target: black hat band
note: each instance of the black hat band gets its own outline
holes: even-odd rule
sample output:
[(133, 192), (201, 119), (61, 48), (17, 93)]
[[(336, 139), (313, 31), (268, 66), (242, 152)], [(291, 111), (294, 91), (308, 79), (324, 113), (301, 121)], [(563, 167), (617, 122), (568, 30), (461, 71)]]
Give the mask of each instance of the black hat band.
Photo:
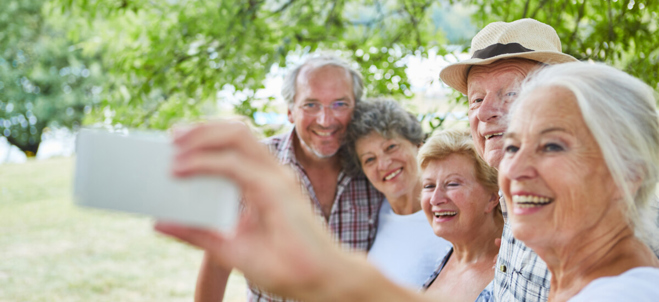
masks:
[(505, 54), (520, 53), (527, 52), (531, 52), (535, 50), (525, 48), (521, 44), (517, 43), (511, 43), (507, 44), (497, 43), (498, 44), (493, 44), (485, 48), (475, 51), (472, 58), (486, 59)]

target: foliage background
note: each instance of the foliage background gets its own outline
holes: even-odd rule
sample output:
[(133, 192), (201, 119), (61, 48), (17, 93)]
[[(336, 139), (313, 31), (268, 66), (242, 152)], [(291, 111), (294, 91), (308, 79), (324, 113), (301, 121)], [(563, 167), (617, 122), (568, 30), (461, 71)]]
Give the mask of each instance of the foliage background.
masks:
[[(468, 51), (469, 41), (477, 29), (493, 21), (510, 21), (530, 16), (553, 26), (563, 42), (563, 50), (581, 60), (604, 61), (627, 71), (659, 90), (659, 36), (657, 30), (659, 2), (626, 0), (533, 0), (245, 0), (229, 1), (207, 0), (176, 0), (158, 1), (136, 0), (0, 0), (3, 9), (0, 13), (0, 133), (29, 156), (37, 152), (42, 132), (51, 127), (67, 127), (75, 129), (82, 124), (96, 124), (108, 127), (123, 127), (164, 129), (179, 121), (191, 121), (219, 114), (220, 109), (229, 106), (233, 112), (254, 119), (256, 113), (277, 111), (272, 96), (258, 95), (269, 72), (296, 64), (300, 58), (322, 51), (336, 53), (352, 61), (364, 73), (369, 96), (392, 96), (406, 103), (414, 96), (406, 72), (406, 59), (413, 55), (424, 57), (432, 51), (452, 62), (457, 53)], [(446, 114), (434, 112), (418, 112), (432, 129), (441, 128)], [(464, 103), (464, 98), (455, 91), (446, 96), (453, 103)], [(271, 130), (264, 128), (266, 135), (272, 134)]]

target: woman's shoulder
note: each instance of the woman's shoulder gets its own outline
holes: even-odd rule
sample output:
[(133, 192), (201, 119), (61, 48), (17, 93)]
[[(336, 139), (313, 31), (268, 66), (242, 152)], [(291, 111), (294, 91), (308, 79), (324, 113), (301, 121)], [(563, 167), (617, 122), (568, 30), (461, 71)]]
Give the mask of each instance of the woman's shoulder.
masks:
[(638, 267), (627, 271), (620, 275), (611, 277), (605, 277), (599, 278), (593, 281), (584, 288), (575, 296), (569, 300), (570, 302), (591, 301), (624, 301), (655, 302), (659, 296), (659, 268), (649, 267)]

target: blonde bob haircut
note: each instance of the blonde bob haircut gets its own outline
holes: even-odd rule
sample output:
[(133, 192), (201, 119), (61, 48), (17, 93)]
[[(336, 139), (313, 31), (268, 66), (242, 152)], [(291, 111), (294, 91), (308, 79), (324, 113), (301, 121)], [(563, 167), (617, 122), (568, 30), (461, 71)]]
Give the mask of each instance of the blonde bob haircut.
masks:
[(472, 160), (477, 181), (490, 192), (498, 193), (497, 170), (486, 163), (477, 153), (468, 129), (455, 129), (453, 130), (447, 130), (437, 133), (430, 137), (420, 149), (417, 156), (419, 166), (423, 171), (433, 160), (442, 160), (453, 154), (457, 154), (465, 156)]

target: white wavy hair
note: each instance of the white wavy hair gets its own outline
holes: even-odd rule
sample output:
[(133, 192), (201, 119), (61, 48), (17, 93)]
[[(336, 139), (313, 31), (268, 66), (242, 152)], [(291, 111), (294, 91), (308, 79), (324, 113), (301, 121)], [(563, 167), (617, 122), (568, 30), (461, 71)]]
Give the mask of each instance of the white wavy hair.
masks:
[[(637, 237), (643, 241), (656, 251), (659, 251), (659, 228), (657, 218), (659, 203), (655, 192), (659, 176), (659, 120), (656, 108), (655, 91), (640, 80), (613, 67), (597, 63), (574, 62), (555, 65), (543, 68), (528, 78), (522, 85), (519, 100), (522, 100), (539, 87), (561, 87), (570, 91), (575, 97), (586, 124), (599, 146), (614, 181), (622, 192), (623, 200), (627, 207), (627, 218)], [(638, 185), (638, 179), (642, 181), (638, 190), (634, 192), (634, 182)], [(519, 101), (511, 107), (511, 112), (518, 108)]]

